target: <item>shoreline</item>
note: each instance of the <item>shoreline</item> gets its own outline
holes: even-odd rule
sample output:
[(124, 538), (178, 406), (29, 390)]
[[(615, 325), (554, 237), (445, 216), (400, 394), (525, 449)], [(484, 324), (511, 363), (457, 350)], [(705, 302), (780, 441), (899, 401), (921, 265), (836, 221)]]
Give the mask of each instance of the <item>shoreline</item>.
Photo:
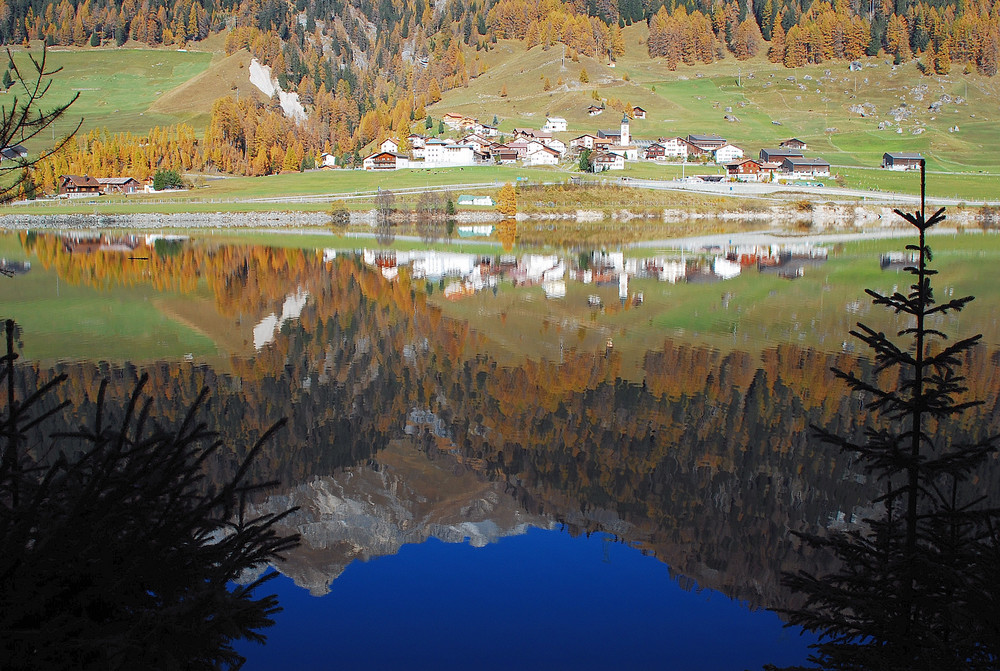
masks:
[[(690, 223), (695, 221), (760, 222), (800, 231), (804, 225), (820, 231), (866, 228), (891, 228), (898, 219), (891, 206), (853, 204), (815, 203), (805, 207), (791, 203), (751, 209), (727, 208), (710, 212), (668, 208), (635, 212), (622, 208), (610, 212), (592, 209), (520, 212), (515, 216), (518, 222), (561, 222), (583, 224), (612, 220), (621, 222)], [(0, 214), (0, 230), (65, 229), (131, 230), (216, 228), (223, 229), (286, 228), (331, 229), (331, 218), (328, 212), (274, 211), (262, 212), (83, 214)], [(981, 227), (981, 216), (976, 210), (966, 207), (954, 209), (947, 214), (949, 222), (960, 227)], [(453, 216), (457, 224), (494, 223), (504, 220), (501, 215), (493, 211), (462, 211)], [(376, 210), (350, 213), (350, 226), (375, 227)], [(393, 218), (401, 228), (414, 222), (413, 212), (399, 212)]]

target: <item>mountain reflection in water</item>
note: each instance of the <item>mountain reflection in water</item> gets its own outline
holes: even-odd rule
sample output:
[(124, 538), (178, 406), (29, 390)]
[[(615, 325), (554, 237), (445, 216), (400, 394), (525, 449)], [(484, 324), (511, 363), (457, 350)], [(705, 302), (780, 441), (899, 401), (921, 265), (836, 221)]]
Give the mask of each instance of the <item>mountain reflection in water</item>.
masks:
[[(265, 449), (256, 465), (260, 478), (281, 480), (281, 487), (253, 505), (271, 511), (301, 506), (286, 522), (304, 541), (277, 569), (317, 596), (357, 561), (398, 554), (406, 545), (439, 541), (484, 546), (512, 536), (533, 538), (532, 529), (563, 529), (569, 538), (603, 535), (653, 558), (681, 587), (707, 587), (752, 606), (781, 607), (793, 602), (780, 583), (781, 571), (825, 571), (827, 559), (801, 547), (789, 532), (861, 523), (872, 486), (850, 458), (810, 439), (810, 424), (857, 438), (869, 420), (863, 398), (849, 396), (829, 370), (869, 365), (841, 347), (822, 349), (788, 341), (723, 348), (664, 334), (653, 322), (657, 302), (681, 299), (670, 284), (683, 278), (693, 284), (717, 267), (716, 280), (738, 268), (770, 269), (800, 258), (802, 269), (826, 259), (825, 252), (728, 252), (691, 258), (633, 259), (603, 252), (526, 256), (303, 250), (191, 240), (139, 250), (145, 244), (74, 247), (71, 239), (34, 234), (19, 239), (31, 270), (1, 306), (24, 326), (26, 363), (20, 368), (26, 390), (62, 371), (70, 376), (58, 393), (76, 405), (65, 426), (93, 413), (98, 380), (112, 378), (110, 397), (120, 402), (140, 375), (150, 375), (154, 417), (176, 422), (206, 384), (213, 392), (204, 417), (234, 448), (206, 467), (211, 482), (227, 477), (245, 449), (279, 417), (289, 417), (288, 429)], [(135, 289), (187, 327), (212, 337), (217, 355), (104, 362), (31, 360), (32, 318), (16, 292), (45, 292), (56, 282), (122, 296)], [(982, 348), (972, 352), (966, 366), (974, 396), (988, 401), (941, 432), (970, 439), (996, 430), (998, 396), (997, 355)], [(535, 285), (554, 301), (522, 309), (514, 301)], [(716, 311), (739, 303), (739, 292), (713, 292)], [(812, 306), (793, 307), (794, 319), (807, 325)], [(455, 302), (485, 296), (493, 304)], [(603, 295), (600, 309), (583, 299)], [(334, 605), (355, 612), (362, 603)], [(996, 484), (996, 472), (981, 481)]]

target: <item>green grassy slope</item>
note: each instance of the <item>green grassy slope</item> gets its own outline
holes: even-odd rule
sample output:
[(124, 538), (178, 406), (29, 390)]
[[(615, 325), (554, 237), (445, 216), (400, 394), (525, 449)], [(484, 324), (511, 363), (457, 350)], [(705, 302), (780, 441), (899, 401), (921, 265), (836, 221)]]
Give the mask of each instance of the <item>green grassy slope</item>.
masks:
[[(719, 133), (751, 154), (793, 136), (809, 143), (808, 155), (824, 157), (834, 165), (878, 167), (884, 151), (919, 151), (927, 157), (929, 170), (1000, 173), (1000, 158), (989, 150), (998, 130), (1000, 80), (964, 73), (957, 65), (949, 76), (922, 76), (914, 63), (895, 67), (878, 58), (866, 59), (863, 71), (851, 73), (846, 62), (833, 62), (790, 70), (759, 57), (743, 63), (732, 58), (708, 65), (680, 66), (672, 73), (662, 61), (651, 61), (646, 55), (646, 26), (638, 25), (625, 28), (627, 51), (614, 68), (590, 58), (564, 59), (562, 46), (536, 47), (525, 52), (519, 43), (501, 41), (492, 52), (476, 54), (489, 69), (465, 88), (450, 91), (430, 110), (435, 117), (452, 110), (490, 121), (497, 114), (503, 131), (522, 125), (540, 127), (546, 114), (563, 116), (570, 122), (566, 140), (585, 132), (617, 127), (621, 115), (609, 111), (598, 117), (587, 117), (586, 108), (594, 103), (593, 92), (605, 99), (614, 98), (646, 108), (649, 117), (632, 122), (632, 136), (643, 139), (698, 133)], [(875, 115), (863, 117), (850, 109), (868, 102), (875, 106)], [(936, 111), (929, 108), (945, 94), (953, 99)], [(893, 109), (905, 109), (906, 118), (897, 123)], [(579, 82), (580, 70), (586, 69), (590, 82)], [(724, 120), (726, 113), (739, 118), (738, 123)], [(553, 89), (543, 91), (544, 78), (548, 78)], [(891, 122), (891, 126), (879, 131), (879, 122)], [(505, 84), (509, 95), (498, 95)]]
[[(49, 69), (62, 68), (53, 78), (45, 102), (52, 105), (68, 101), (79, 91), (80, 97), (54, 129), (55, 136), (65, 132), (83, 117), (83, 130), (107, 127), (110, 131), (144, 133), (154, 126), (176, 123), (180, 117), (166, 114), (151, 114), (147, 111), (160, 97), (206, 70), (212, 61), (212, 53), (160, 50), (111, 49), (66, 50), (49, 49), (47, 65)], [(19, 64), (27, 64), (27, 55), (22, 52), (14, 54)], [(31, 53), (38, 56), (39, 50), (32, 49)], [(13, 97), (13, 89), (6, 97)]]

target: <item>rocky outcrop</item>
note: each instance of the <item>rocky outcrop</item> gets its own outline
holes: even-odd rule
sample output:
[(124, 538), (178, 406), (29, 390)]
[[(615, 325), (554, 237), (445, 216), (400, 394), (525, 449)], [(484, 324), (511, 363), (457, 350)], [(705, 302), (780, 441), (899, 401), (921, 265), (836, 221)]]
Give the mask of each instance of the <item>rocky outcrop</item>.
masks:
[(403, 545), (426, 542), (430, 537), (449, 543), (467, 542), (474, 547), (483, 547), (503, 537), (524, 534), (530, 527), (553, 528), (556, 523), (548, 518), (526, 513), (505, 489), (503, 483), (481, 481), (471, 470), (456, 475), (454, 462), (446, 458), (431, 460), (408, 441), (398, 441), (378, 454), (376, 466), (350, 468), (331, 476), (319, 477), (271, 497), (256, 507), (256, 512), (279, 512), (295, 506), (300, 508), (285, 520), (280, 531), (300, 533), (302, 542), (277, 569), (314, 595), (326, 594), (332, 582), (354, 561), (396, 554)]

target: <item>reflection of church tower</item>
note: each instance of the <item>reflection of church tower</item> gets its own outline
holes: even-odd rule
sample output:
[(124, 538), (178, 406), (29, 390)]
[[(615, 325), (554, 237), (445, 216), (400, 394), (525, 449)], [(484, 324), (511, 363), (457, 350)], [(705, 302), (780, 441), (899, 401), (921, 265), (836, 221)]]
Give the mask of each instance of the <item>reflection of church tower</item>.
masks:
[(630, 145), (630, 141), (629, 118), (626, 112), (624, 114), (621, 123), (621, 131), (620, 146), (626, 146)]

